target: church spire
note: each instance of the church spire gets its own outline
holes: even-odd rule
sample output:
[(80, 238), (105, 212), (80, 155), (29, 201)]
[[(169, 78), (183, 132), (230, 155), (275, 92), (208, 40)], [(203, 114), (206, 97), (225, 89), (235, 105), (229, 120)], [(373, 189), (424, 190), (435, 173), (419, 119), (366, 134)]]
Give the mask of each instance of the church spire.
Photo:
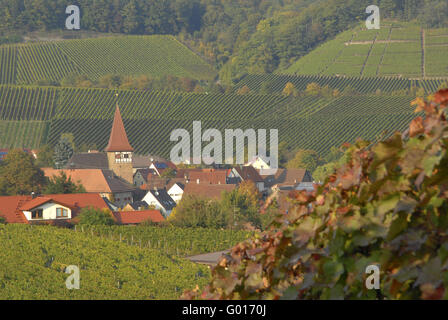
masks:
[(128, 140), (119, 108), (117, 103), (113, 124), (109, 141), (108, 145), (105, 150), (107, 152), (132, 152), (133, 149)]

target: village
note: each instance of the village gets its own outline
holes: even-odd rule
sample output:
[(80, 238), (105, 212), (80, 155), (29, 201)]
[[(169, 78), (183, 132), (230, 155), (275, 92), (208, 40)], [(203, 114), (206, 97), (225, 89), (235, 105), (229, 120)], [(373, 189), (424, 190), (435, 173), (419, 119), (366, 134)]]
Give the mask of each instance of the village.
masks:
[[(127, 225), (137, 225), (145, 222), (160, 223), (167, 219), (178, 204), (186, 197), (191, 196), (220, 201), (225, 193), (234, 191), (243, 183), (252, 183), (258, 191), (261, 205), (272, 203), (274, 198), (280, 212), (288, 213), (290, 203), (287, 199), (290, 191), (313, 191), (315, 182), (307, 169), (278, 169), (271, 172), (268, 162), (263, 157), (257, 156), (251, 159), (246, 164), (229, 168), (212, 167), (202, 168), (183, 166), (177, 166), (169, 160), (152, 155), (142, 156), (136, 154), (128, 139), (118, 105), (117, 104), (108, 144), (103, 153), (94, 149), (88, 152), (74, 154), (63, 169), (41, 168), (48, 179), (63, 174), (72, 181), (84, 186), (85, 193), (41, 195), (37, 194), (6, 196), (0, 197), (0, 215), (9, 223), (35, 224), (44, 223), (54, 223), (58, 225), (65, 225), (75, 221), (76, 217), (83, 208), (91, 208), (110, 211), (116, 224)], [(0, 154), (0, 162), (8, 153), (8, 149), (1, 149)], [(36, 158), (40, 156), (29, 150), (25, 150)]]

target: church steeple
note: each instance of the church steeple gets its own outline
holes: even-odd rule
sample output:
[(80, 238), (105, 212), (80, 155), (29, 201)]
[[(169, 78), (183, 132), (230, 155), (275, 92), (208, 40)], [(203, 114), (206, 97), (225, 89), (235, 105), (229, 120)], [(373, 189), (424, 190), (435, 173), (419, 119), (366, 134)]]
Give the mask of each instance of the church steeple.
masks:
[(119, 108), (117, 104), (112, 128), (108, 145), (105, 150), (107, 154), (109, 168), (118, 176), (122, 178), (131, 184), (133, 184), (133, 167), (132, 163), (133, 153), (133, 149), (128, 140)]
[(105, 150), (107, 152), (132, 152), (133, 149), (128, 140), (119, 108), (117, 103), (116, 111), (115, 112), (113, 124), (109, 141), (108, 145)]

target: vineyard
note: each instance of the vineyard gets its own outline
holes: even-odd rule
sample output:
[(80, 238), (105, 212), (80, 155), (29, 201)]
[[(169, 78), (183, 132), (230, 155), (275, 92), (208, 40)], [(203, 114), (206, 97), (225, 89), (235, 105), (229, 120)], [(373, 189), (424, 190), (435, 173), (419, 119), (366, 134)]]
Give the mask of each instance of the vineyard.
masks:
[(382, 23), (380, 30), (368, 30), (363, 25), (340, 34), (334, 39), (325, 43), (297, 61), (286, 70), (278, 70), (278, 73), (305, 75), (328, 75), (374, 77), (378, 76), (389, 77), (421, 78), (430, 77), (448, 77), (448, 63), (445, 58), (448, 53), (448, 29), (423, 29), (411, 24), (394, 22), (394, 23)]
[[(116, 241), (66, 229), (62, 229), (46, 226), (12, 225), (0, 225), (0, 299), (79, 299), (83, 300), (88, 299), (177, 299), (184, 290), (204, 285), (209, 279), (209, 268), (162, 253), (157, 250), (136, 246), (132, 246)], [(70, 276), (63, 271), (70, 265), (78, 266), (80, 270), (80, 290), (70, 290), (66, 289), (66, 279)]]
[(79, 227), (78, 225), (74, 232), (80, 232), (89, 235), (95, 236), (106, 239), (122, 242), (127, 244), (156, 250), (172, 256), (182, 257), (226, 250), (243, 241), (250, 237), (251, 233), (246, 231), (222, 230), (199, 228), (185, 228), (169, 227), (165, 228), (145, 226), (132, 227), (126, 226), (103, 226)]
[[(144, 154), (150, 153), (168, 157), (171, 149), (175, 143), (170, 141), (170, 134), (175, 129), (182, 128), (192, 132), (192, 122), (201, 119), (203, 131), (209, 128), (215, 128), (222, 132), (226, 129), (279, 129), (279, 141), (284, 141), (293, 148), (310, 148), (324, 155), (334, 146), (338, 146), (346, 142), (353, 142), (359, 137), (375, 140), (385, 131), (389, 133), (402, 129), (416, 116), (410, 103), (414, 98), (406, 96), (358, 95), (344, 95), (338, 98), (328, 98), (317, 96), (309, 96), (294, 98), (276, 94), (249, 94), (245, 95), (192, 93), (120, 90), (118, 99), (128, 136), (137, 153)], [(107, 145), (112, 123), (116, 99), (114, 90), (102, 89), (20, 87), (0, 86), (0, 147), (21, 147), (36, 148), (45, 143), (55, 145), (63, 133), (73, 133), (76, 145), (86, 144), (95, 145), (101, 150)]]
[(22, 85), (37, 84), (42, 81), (51, 82), (59, 82), (69, 75), (78, 74), (87, 75), (91, 80), (96, 80), (107, 74), (134, 75), (147, 75), (153, 77), (160, 77), (166, 75), (208, 80), (216, 78), (216, 71), (199, 57), (172, 36), (118, 36), (104, 38), (33, 43), (3, 46), (0, 47), (0, 84), (17, 84)]
[(328, 86), (333, 89), (338, 89), (340, 92), (349, 87), (360, 93), (366, 94), (371, 93), (390, 93), (396, 91), (405, 91), (414, 88), (423, 88), (427, 94), (435, 92), (442, 84), (446, 84), (448, 80), (441, 79), (421, 80), (410, 80), (402, 78), (392, 77), (383, 78), (381, 77), (359, 77), (337, 76), (301, 75), (291, 75), (261, 74), (257, 75), (253, 74), (249, 74), (242, 78), (235, 87), (238, 89), (246, 85), (252, 92), (259, 92), (265, 85), (271, 92), (281, 93), (288, 82), (292, 83), (297, 90), (304, 91), (310, 83), (317, 83), (320, 87)]

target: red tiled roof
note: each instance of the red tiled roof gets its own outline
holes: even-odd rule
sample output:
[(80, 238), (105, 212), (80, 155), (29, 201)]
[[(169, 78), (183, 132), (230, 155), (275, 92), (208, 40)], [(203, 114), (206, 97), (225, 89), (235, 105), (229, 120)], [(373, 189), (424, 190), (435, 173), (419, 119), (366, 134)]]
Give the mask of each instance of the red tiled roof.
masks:
[(54, 202), (63, 205), (72, 209), (72, 218), (77, 214), (79, 210), (85, 207), (93, 207), (99, 209), (108, 209), (107, 204), (99, 194), (59, 194), (57, 195), (46, 195), (42, 197), (37, 197), (33, 199), (31, 196), (16, 196), (0, 197), (0, 216), (5, 217), (8, 223), (28, 223), (22, 211), (27, 211), (49, 202)]
[(235, 169), (242, 178), (243, 180), (247, 180), (252, 181), (255, 183), (264, 181), (257, 170), (251, 166), (246, 166), (244, 167), (235, 167)]
[(20, 207), (20, 210), (25, 211), (29, 211), (33, 209), (51, 201), (52, 201), (52, 199), (48, 197), (38, 197), (36, 198), (26, 202), (23, 206)]
[(230, 192), (236, 189), (236, 185), (228, 184), (214, 185), (202, 184), (198, 184), (191, 182), (187, 184), (186, 183), (183, 196), (189, 195), (193, 196), (197, 196), (219, 200), (221, 199), (223, 192)]
[(123, 224), (139, 224), (148, 221), (157, 222), (161, 222), (165, 220), (160, 211), (156, 210), (148, 210), (144, 211), (138, 211), (118, 212), (114, 212), (113, 214), (118, 223)]
[(133, 186), (129, 185), (123, 181), (115, 177), (111, 170), (95, 169), (62, 169), (42, 168), (46, 177), (52, 178), (54, 176), (58, 176), (62, 172), (66, 174), (67, 178), (71, 178), (72, 182), (81, 184), (88, 193), (108, 193), (129, 192), (133, 190)]
[(115, 112), (113, 124), (109, 141), (108, 145), (105, 150), (107, 152), (132, 152), (133, 149), (128, 140), (121, 115), (118, 105)]
[(7, 223), (28, 223), (28, 222), (22, 211), (18, 209), (33, 197), (29, 196), (5, 196), (0, 198), (0, 216), (4, 217)]
[(195, 183), (199, 180), (199, 183), (212, 184), (226, 184), (228, 175), (230, 170), (222, 169), (183, 169), (178, 171), (176, 178), (186, 178), (190, 180), (190, 182)]
[(97, 193), (85, 193), (83, 194), (66, 194), (48, 195), (44, 196), (50, 198), (55, 202), (65, 205), (71, 208), (76, 208), (93, 207), (99, 209), (108, 209), (107, 205), (103, 198)]

